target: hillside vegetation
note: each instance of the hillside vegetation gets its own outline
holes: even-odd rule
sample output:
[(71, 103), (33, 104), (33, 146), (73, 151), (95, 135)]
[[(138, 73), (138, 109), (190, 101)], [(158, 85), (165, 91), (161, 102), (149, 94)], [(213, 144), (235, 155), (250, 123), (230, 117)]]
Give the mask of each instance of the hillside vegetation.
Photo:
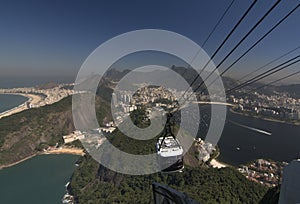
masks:
[[(72, 133), (75, 130), (72, 115), (72, 97), (68, 97), (54, 104), (38, 108), (29, 109), (25, 111), (0, 119), (0, 167), (14, 163), (34, 154), (48, 146), (53, 146), (58, 143), (59, 145), (63, 144), (62, 136)], [(102, 122), (108, 114), (108, 103), (102, 100), (97, 95), (96, 100), (97, 119)]]
[[(177, 190), (185, 193), (190, 197), (201, 203), (240, 203), (247, 204), (260, 203), (268, 190), (266, 187), (252, 182), (248, 180), (236, 170), (231, 168), (216, 169), (199, 167), (195, 168), (188, 167), (181, 173), (164, 174), (160, 173), (142, 176), (133, 176), (116, 173), (100, 165), (89, 156), (85, 156), (80, 159), (80, 164), (74, 173), (71, 180), (70, 189), (71, 193), (75, 195), (77, 203), (81, 204), (114, 203), (153, 203), (153, 199), (151, 185), (153, 181), (168, 185)], [(263, 203), (269, 203), (267, 201)]]
[(59, 102), (52, 105), (27, 110), (1, 119), (0, 122), (0, 166), (10, 164), (25, 158), (35, 153), (46, 145), (54, 145), (57, 143), (62, 144), (62, 136), (71, 133), (74, 129), (71, 111), (71, 97), (68, 97)]

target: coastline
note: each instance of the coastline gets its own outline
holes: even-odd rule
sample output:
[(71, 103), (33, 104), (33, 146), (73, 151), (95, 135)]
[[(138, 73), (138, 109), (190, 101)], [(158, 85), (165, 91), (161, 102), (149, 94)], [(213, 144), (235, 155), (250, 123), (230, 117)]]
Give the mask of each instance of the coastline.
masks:
[(20, 95), (25, 97), (29, 99), (28, 100), (18, 106), (8, 110), (1, 113), (0, 114), (0, 119), (4, 117), (6, 117), (23, 111), (28, 109), (26, 105), (29, 101), (32, 105), (33, 104), (39, 103), (42, 99), (42, 97), (38, 95), (33, 94), (15, 93), (2, 93), (0, 94), (15, 95)]
[(84, 149), (74, 148), (70, 148), (62, 147), (64, 148), (59, 148), (51, 150), (48, 150), (41, 153), (42, 154), (68, 154), (75, 155), (84, 156), (85, 154)]
[(271, 122), (281, 123), (283, 124), (287, 124), (291, 125), (300, 126), (300, 122), (292, 122), (284, 121), (276, 119), (267, 118), (262, 116), (258, 116), (252, 115), (245, 113), (243, 113), (235, 111), (231, 108), (228, 110), (232, 113), (248, 117), (250, 117), (263, 120)]
[(228, 167), (231, 165), (218, 161), (217, 158), (219, 157), (220, 153), (219, 151), (218, 154), (209, 162), (212, 167), (215, 168), (219, 168), (217, 169)]
[(0, 170), (14, 166), (32, 158), (39, 155), (45, 155), (58, 154), (62, 154), (77, 155), (81, 156), (85, 155), (84, 149), (74, 148), (69, 148), (63, 147), (65, 148), (49, 150), (42, 152), (38, 152), (33, 154), (18, 161), (14, 162), (10, 164), (0, 166)]
[(0, 166), (0, 170), (11, 167), (23, 162), (32, 158), (33, 158), (33, 157), (38, 155), (36, 152), (35, 154), (28, 156), (20, 160), (7, 165), (4, 165)]
[(210, 162), (210, 166), (211, 164), (213, 168), (218, 168), (218, 169), (222, 168), (229, 167), (229, 165), (221, 162), (215, 159), (212, 159)]

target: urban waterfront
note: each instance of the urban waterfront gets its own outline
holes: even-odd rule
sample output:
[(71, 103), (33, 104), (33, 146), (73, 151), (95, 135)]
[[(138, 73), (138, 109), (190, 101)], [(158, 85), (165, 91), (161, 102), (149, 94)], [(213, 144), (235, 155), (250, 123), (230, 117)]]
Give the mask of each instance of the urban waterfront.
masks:
[(4, 94), (0, 94), (0, 113), (1, 113), (16, 107), (22, 104), (28, 100), (29, 99), (25, 97), (20, 95), (14, 95)]
[(0, 170), (0, 189), (1, 203), (17, 204), (18, 203), (28, 204), (39, 203), (48, 204), (61, 203), (61, 200), (66, 191), (65, 185), (69, 180), (76, 167), (75, 164), (78, 159), (78, 156), (72, 155), (63, 155), (40, 155), (32, 158), (14, 166)]
[[(268, 121), (256, 118), (245, 116), (228, 111), (227, 120), (221, 139), (218, 144), (221, 153), (218, 159), (222, 162), (237, 166), (261, 158), (271, 159), (277, 161), (285, 161), (289, 162), (292, 160), (300, 157), (300, 150), (299, 146), (300, 140), (300, 126)], [(79, 156), (67, 155), (43, 155), (38, 156), (12, 167), (0, 171), (0, 178), (1, 182), (0, 187), (2, 200), (5, 203), (60, 203), (65, 191), (65, 186), (72, 174), (75, 168), (75, 163)], [(5, 103), (1, 102), (6, 111), (11, 103)], [(19, 97), (12, 95), (7, 95), (8, 97)], [(262, 132), (254, 131), (255, 129), (262, 130)], [(264, 131), (273, 134), (263, 134)], [(16, 106), (23, 102), (20, 101)], [(17, 101), (12, 98), (11, 98), (12, 101)]]
[[(238, 166), (236, 165), (244, 164), (256, 159), (263, 158), (271, 159), (277, 161), (284, 161), (288, 162), (292, 160), (300, 157), (300, 148), (298, 144), (300, 144), (300, 126), (277, 122), (267, 121), (265, 120), (233, 113), (228, 111), (226, 124), (221, 138), (218, 144), (221, 153), (218, 159), (223, 162)], [(10, 95), (0, 94), (0, 112), (2, 112), (15, 107), (25, 102), (28, 98), (17, 95)], [(272, 133), (272, 135), (268, 135), (247, 129), (242, 126), (247, 126)], [(240, 124), (241, 126), (236, 124)]]

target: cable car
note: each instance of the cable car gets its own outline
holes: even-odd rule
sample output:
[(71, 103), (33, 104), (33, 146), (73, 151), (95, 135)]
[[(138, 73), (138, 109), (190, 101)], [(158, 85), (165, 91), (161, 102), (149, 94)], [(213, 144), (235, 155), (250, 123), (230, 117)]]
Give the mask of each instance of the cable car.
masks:
[(167, 114), (167, 119), (165, 127), (163, 136), (158, 138), (158, 140), (156, 146), (157, 153), (158, 157), (158, 163), (163, 172), (169, 173), (174, 172), (182, 171), (184, 167), (183, 162), (183, 149), (179, 142), (174, 135), (171, 130), (171, 119), (173, 115), (174, 114), (168, 113)]
[(177, 140), (171, 136), (166, 136), (168, 137), (161, 137), (158, 139), (157, 146), (158, 162), (160, 167), (163, 169), (162, 172), (173, 172), (182, 171), (184, 167), (183, 162), (183, 149), (179, 144)]

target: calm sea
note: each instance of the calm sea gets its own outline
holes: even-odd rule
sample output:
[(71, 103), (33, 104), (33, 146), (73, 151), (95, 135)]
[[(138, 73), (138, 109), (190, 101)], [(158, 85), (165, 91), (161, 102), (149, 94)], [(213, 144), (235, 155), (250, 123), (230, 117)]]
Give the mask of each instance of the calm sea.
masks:
[(59, 204), (65, 193), (65, 185), (69, 180), (76, 167), (75, 163), (79, 157), (74, 155), (41, 155), (32, 158), (10, 168), (0, 170), (0, 203), (7, 204)]
[(18, 106), (28, 100), (28, 98), (18, 95), (12, 95), (0, 94), (0, 113), (1, 113), (8, 110)]
[(279, 161), (285, 161), (289, 162), (294, 159), (300, 158), (300, 126), (291, 125), (277, 122), (272, 122), (250, 117), (248, 117), (228, 112), (228, 115), (227, 119), (240, 124), (273, 133), (271, 136), (254, 131), (245, 128), (229, 122), (227, 122), (221, 138), (218, 144), (221, 151), (220, 160), (235, 165), (244, 164), (250, 161), (261, 158), (267, 158)]

